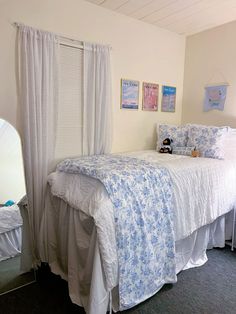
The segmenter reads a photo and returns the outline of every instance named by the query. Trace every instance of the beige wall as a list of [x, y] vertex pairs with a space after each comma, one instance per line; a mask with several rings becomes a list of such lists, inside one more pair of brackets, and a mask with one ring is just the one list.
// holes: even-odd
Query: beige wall
[[[185, 66], [184, 87], [183, 110], [182, 120], [184, 123], [189, 122], [218, 125], [229, 125], [236, 128], [236, 41], [234, 37], [236, 33], [236, 22], [232, 22], [210, 30], [191, 36], [186, 39], [186, 55]], [[203, 112], [204, 86], [207, 84], [213, 84], [227, 81], [229, 84], [227, 96], [224, 112], [215, 110], [207, 112]]]
[[[181, 36], [127, 17], [80, 0], [0, 0], [0, 40], [1, 44], [0, 73], [0, 117], [4, 118], [16, 125], [17, 116], [15, 70], [15, 43], [16, 31], [9, 23], [17, 21], [38, 28], [50, 31], [78, 39], [106, 44], [110, 44], [112, 48], [113, 89], [114, 98], [113, 105], [114, 126], [113, 139], [113, 152], [151, 148], [155, 147], [155, 122], [181, 123], [182, 110], [182, 96], [185, 46], [185, 38]], [[148, 81], [177, 86], [177, 100], [176, 113], [160, 113], [160, 107], [157, 113], [141, 111], [141, 93], [140, 97], [140, 107], [139, 111], [120, 110], [120, 78], [127, 78], [141, 81]]]

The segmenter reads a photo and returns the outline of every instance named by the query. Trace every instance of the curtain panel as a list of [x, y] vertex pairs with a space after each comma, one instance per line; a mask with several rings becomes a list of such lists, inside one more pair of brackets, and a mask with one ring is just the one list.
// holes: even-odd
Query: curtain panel
[[83, 141], [83, 155], [104, 154], [110, 152], [112, 141], [112, 104], [111, 81], [110, 49], [108, 46], [97, 45], [97, 44], [84, 43], [84, 59], [83, 84], [84, 88], [83, 99], [83, 133], [82, 137]]
[[18, 54], [19, 58], [18, 63], [18, 74], [20, 125], [25, 173], [27, 195], [28, 199], [28, 210], [30, 229], [33, 247], [33, 264], [37, 265], [41, 260], [45, 260], [46, 249], [40, 235], [40, 229], [42, 222], [45, 203], [45, 198], [48, 174], [51, 170], [54, 154], [56, 128], [58, 101], [58, 56], [59, 48], [58, 39], [56, 35], [38, 30], [22, 25], [18, 25]]
[[[49, 192], [47, 188], [47, 177], [55, 164], [54, 155], [56, 138], [59, 94], [59, 63], [60, 39], [57, 35], [22, 25], [18, 25], [18, 75], [20, 130], [21, 135], [28, 203], [29, 228], [32, 245], [33, 266], [37, 266], [41, 261], [50, 262], [50, 255], [47, 244], [47, 232], [48, 208], [51, 206]], [[109, 153], [111, 149], [112, 129], [112, 110], [111, 79], [110, 48], [106, 46], [84, 43], [84, 58], [82, 75], [83, 87], [83, 99], [82, 103], [83, 115], [82, 146], [83, 155], [102, 154]]]

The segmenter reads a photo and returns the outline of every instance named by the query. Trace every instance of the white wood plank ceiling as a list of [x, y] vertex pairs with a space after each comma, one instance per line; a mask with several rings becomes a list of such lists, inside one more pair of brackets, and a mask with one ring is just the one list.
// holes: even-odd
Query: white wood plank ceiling
[[236, 20], [236, 0], [85, 0], [87, 1], [100, 6], [129, 16], [148, 23], [164, 28], [176, 33], [186, 35], [190, 35], [231, 21]]

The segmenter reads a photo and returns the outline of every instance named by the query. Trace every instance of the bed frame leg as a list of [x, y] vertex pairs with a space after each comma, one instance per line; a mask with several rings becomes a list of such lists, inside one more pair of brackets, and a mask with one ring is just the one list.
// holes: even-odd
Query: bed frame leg
[[231, 251], [234, 251], [234, 242], [235, 228], [235, 213], [236, 211], [234, 207], [233, 212], [233, 219], [232, 234], [232, 238], [231, 247]]

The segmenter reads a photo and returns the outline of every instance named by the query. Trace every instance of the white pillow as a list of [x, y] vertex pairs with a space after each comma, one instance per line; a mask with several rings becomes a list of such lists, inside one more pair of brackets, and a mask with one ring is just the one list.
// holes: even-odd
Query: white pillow
[[157, 135], [158, 139], [157, 144], [157, 150], [159, 150], [162, 145], [164, 139], [169, 138], [173, 141], [171, 145], [173, 148], [178, 147], [186, 147], [188, 136], [188, 128], [185, 126], [178, 126], [165, 124], [161, 124], [160, 124], [158, 129], [157, 127]]
[[200, 156], [203, 157], [219, 159], [224, 159], [224, 150], [223, 148], [224, 144], [224, 140], [228, 132], [229, 127], [223, 127], [209, 126], [192, 124], [188, 124], [188, 139], [187, 146], [190, 147], [194, 146], [200, 152]]
[[223, 141], [223, 148], [225, 156], [225, 159], [236, 159], [236, 129], [229, 128], [229, 129], [228, 133]]

